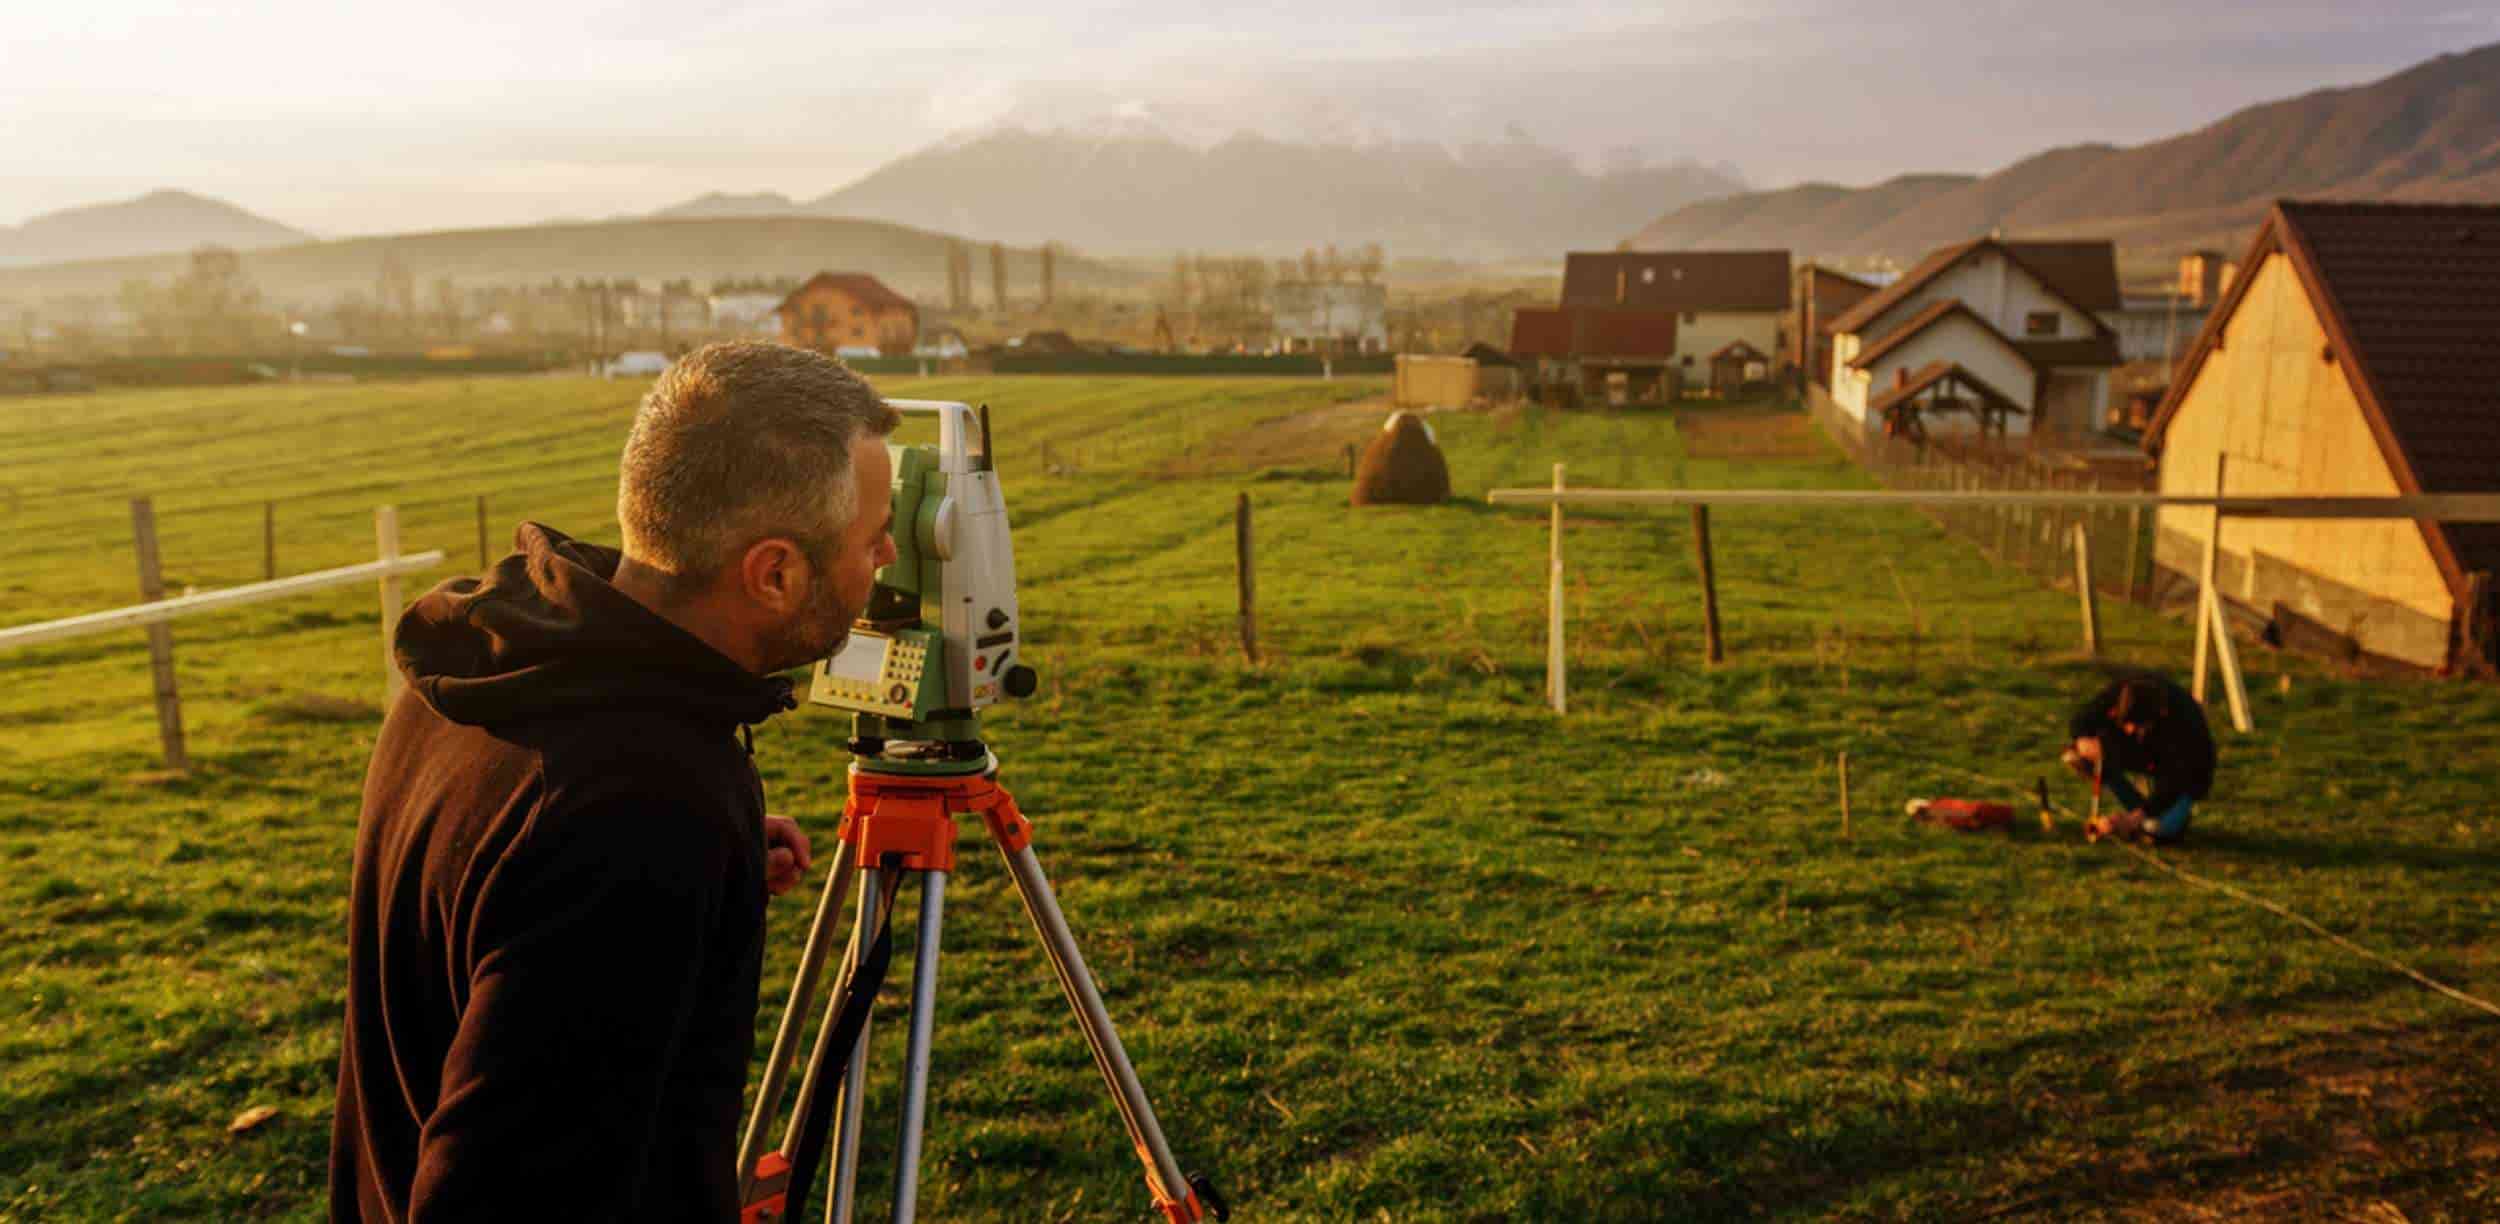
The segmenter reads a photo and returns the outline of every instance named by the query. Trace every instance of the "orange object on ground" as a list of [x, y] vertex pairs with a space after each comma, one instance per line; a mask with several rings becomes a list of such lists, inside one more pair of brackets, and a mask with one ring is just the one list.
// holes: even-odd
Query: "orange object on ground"
[[1970, 832], [2009, 826], [2015, 814], [2013, 806], [2007, 803], [1946, 797], [1912, 802], [1909, 812], [1913, 818], [1926, 823], [1940, 824], [1958, 831]]

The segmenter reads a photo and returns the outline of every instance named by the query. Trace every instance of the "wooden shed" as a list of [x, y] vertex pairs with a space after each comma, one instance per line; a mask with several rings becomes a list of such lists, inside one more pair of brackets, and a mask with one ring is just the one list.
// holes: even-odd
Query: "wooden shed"
[[[2274, 206], [2146, 431], [2146, 447], [2158, 456], [2161, 492], [2198, 493], [2212, 490], [2219, 454], [2230, 494], [2391, 494], [2500, 491], [2500, 206], [2281, 202]], [[2491, 575], [2500, 569], [2500, 525], [2394, 521], [2233, 520], [2221, 538], [2218, 587], [2225, 599], [2269, 618], [2285, 635], [2424, 670], [2469, 665], [2487, 652]], [[2203, 512], [2165, 511], [2159, 518], [2154, 559], [2166, 569], [2193, 574], [2201, 564]]]

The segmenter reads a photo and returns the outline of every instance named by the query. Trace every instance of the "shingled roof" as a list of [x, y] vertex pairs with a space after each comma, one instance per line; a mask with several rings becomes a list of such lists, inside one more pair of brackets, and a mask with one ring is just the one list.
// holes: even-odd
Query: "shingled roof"
[[1689, 312], [1759, 312], [1787, 310], [1791, 293], [1790, 252], [1784, 250], [1567, 253], [1562, 302], [1567, 306], [1626, 306]]
[[1893, 307], [1968, 258], [1989, 250], [2000, 253], [2093, 322], [2096, 329], [2107, 330], [2097, 314], [2119, 308], [2123, 301], [2118, 282], [2114, 242], [2103, 240], [2059, 242], [2022, 242], [1982, 238], [1938, 249], [1925, 257], [1899, 279], [1832, 320], [1824, 329], [1834, 333], [1856, 333]]
[[[2266, 257], [2279, 252], [2288, 257], [2404, 493], [2500, 492], [2500, 206], [2278, 201], [2240, 265], [2243, 270], [2208, 321], [2146, 432], [2145, 445], [2155, 451]], [[2425, 532], [2454, 593], [2462, 594], [2468, 572], [2500, 573], [2500, 524], [2439, 523]]]
[[1520, 357], [1670, 359], [1675, 352], [1677, 320], [1674, 310], [1578, 306], [1557, 307], [1522, 307], [1515, 311], [1511, 351]]
[[865, 305], [881, 308], [899, 308], [916, 312], [916, 304], [887, 286], [874, 276], [866, 273], [820, 272], [785, 297], [775, 309], [776, 314], [787, 310], [800, 295], [821, 285], [843, 289]]
[[2020, 359], [2036, 373], [2040, 367], [2020, 344], [2004, 336], [1958, 298], [1948, 298], [1931, 303], [1903, 322], [1866, 345], [1848, 364], [1854, 369], [1865, 369], [1934, 326], [1955, 315], [1966, 318]]

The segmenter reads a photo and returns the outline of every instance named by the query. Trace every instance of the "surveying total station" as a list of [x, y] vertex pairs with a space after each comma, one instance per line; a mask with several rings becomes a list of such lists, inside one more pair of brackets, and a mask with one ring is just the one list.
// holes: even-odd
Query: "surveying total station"
[[[739, 1152], [744, 1224], [798, 1218], [829, 1142], [834, 1156], [826, 1217], [847, 1224], [853, 1214], [872, 1006], [891, 961], [891, 914], [905, 874], [920, 877], [920, 893], [890, 1217], [897, 1224], [915, 1220], [946, 880], [953, 869], [958, 817], [977, 817], [998, 848], [1144, 1167], [1155, 1205], [1171, 1224], [1228, 1217], [1228, 1208], [1205, 1177], [1183, 1176], [1031, 845], [1033, 828], [997, 778], [998, 762], [980, 737], [979, 711], [1004, 698], [1031, 695], [1036, 674], [1024, 660], [1008, 520], [992, 459], [988, 415], [958, 403], [897, 400], [892, 405], [908, 416], [935, 415], [937, 445], [890, 445], [896, 559], [877, 573], [873, 595], [843, 646], [815, 667], [809, 701], [853, 713], [848, 792], [839, 839]], [[841, 902], [857, 879], [856, 919], [779, 1148], [766, 1151], [764, 1135], [779, 1108], [834, 940]]]

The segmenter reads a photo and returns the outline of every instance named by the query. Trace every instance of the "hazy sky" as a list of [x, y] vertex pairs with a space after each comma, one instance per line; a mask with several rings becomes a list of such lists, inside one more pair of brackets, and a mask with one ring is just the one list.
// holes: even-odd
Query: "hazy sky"
[[1204, 140], [1238, 127], [1307, 138], [1497, 140], [1507, 126], [1596, 162], [1610, 154], [1731, 163], [1758, 186], [1812, 178], [1861, 183], [1908, 170], [1984, 170], [2052, 143], [2141, 141], [2199, 125], [2244, 104], [2377, 77], [2433, 55], [2500, 41], [2500, 3], [2398, 0], [2212, 6], [2127, 0], [2051, 3], [1968, 0], [1711, 0], [1655, 5], [1268, 1], [1192, 17], [1171, 3], [996, 3], [843, 7], [778, 0], [510, 0], [351, 6], [331, 0], [0, 1], [0, 222], [169, 185], [199, 191], [324, 235], [509, 223], [647, 210], [712, 190], [820, 195], [909, 150], [985, 124], [1086, 125], [1125, 113]]

